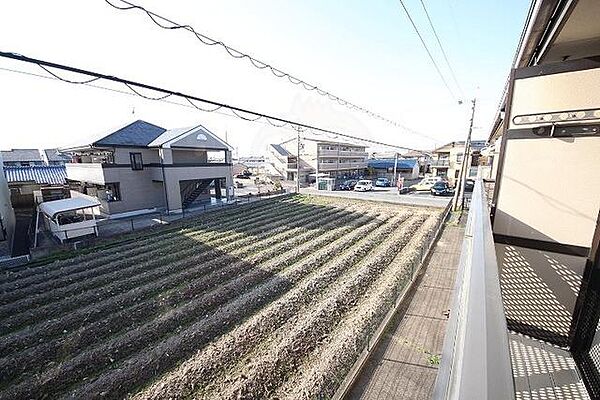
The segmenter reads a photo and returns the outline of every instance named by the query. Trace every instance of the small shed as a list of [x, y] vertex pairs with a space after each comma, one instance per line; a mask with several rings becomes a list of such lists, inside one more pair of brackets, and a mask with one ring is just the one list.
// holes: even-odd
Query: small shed
[[44, 202], [39, 204], [36, 223], [36, 232], [38, 231], [41, 213], [47, 226], [54, 236], [55, 236], [62, 242], [72, 238], [89, 235], [97, 235], [97, 229], [95, 213], [100, 206], [100, 201], [91, 197], [88, 196], [84, 197], [75, 197], [66, 199]]

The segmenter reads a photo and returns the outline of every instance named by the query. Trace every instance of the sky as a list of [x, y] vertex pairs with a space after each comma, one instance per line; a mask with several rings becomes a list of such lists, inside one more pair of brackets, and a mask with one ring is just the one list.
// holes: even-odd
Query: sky
[[[429, 149], [467, 136], [471, 99], [477, 97], [473, 138], [486, 139], [500, 99], [529, 5], [529, 0], [424, 0], [461, 88], [455, 84], [424, 13], [420, 0], [403, 0], [454, 95], [444, 85], [405, 14], [399, 0], [304, 0], [300, 1], [246, 0], [197, 1], [189, 0], [129, 0], [174, 21], [193, 26], [196, 31], [223, 42], [336, 95], [402, 124], [409, 129], [396, 127], [340, 105], [330, 100], [252, 66], [247, 59], [233, 59], [219, 46], [204, 46], [189, 31], [160, 29], [138, 10], [118, 11], [102, 0], [17, 1], [0, 3], [0, 50], [125, 78], [343, 133], [410, 148]], [[96, 87], [72, 84], [25, 74], [49, 75], [37, 66], [0, 58], [0, 149], [61, 147], [109, 133], [140, 118], [168, 129], [201, 124], [231, 144], [239, 157], [264, 153], [267, 145], [296, 135], [290, 128], [275, 128], [263, 122], [246, 122], [225, 111], [213, 114], [171, 103], [147, 100], [128, 93], [127, 87], [104, 81], [93, 82]], [[81, 81], [87, 77], [53, 70], [63, 78]], [[393, 150], [376, 145], [371, 151]], [[147, 96], [159, 94], [141, 90]], [[122, 7], [120, 0], [109, 0]], [[322, 138], [337, 139], [332, 134]]]

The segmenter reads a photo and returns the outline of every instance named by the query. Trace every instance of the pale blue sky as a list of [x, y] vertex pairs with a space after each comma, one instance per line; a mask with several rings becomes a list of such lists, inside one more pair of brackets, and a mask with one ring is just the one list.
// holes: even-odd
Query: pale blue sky
[[[468, 105], [457, 106], [441, 82], [397, 0], [357, 1], [306, 0], [302, 1], [260, 1], [226, 0], [217, 2], [132, 0], [175, 20], [193, 25], [198, 31], [222, 40], [347, 99], [388, 116], [436, 139], [432, 142], [381, 123], [302, 90], [225, 55], [221, 49], [203, 46], [185, 32], [164, 31], [156, 27], [143, 15], [134, 11], [120, 12], [109, 7], [103, 0], [46, 2], [39, 0], [25, 0], [0, 4], [0, 49], [143, 81], [349, 133], [409, 147], [430, 148], [437, 144], [465, 138], [468, 119]], [[243, 154], [261, 153], [267, 143], [289, 136], [289, 132], [161, 103], [154, 103], [129, 96], [0, 71], [0, 102], [3, 112], [1, 148], [65, 145], [79, 137], [97, 134], [139, 118], [170, 128], [201, 123], [221, 136], [227, 131], [229, 140]], [[529, 4], [527, 0], [427, 0], [426, 4], [467, 98], [478, 95], [480, 106], [477, 115], [475, 137], [485, 138], [507, 75]], [[454, 85], [418, 0], [404, 0], [450, 85]], [[0, 67], [40, 72], [40, 70], [0, 59]]]

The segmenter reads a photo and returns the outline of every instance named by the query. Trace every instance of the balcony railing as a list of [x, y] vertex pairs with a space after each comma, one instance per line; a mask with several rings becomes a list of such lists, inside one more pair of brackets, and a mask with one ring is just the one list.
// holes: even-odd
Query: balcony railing
[[432, 167], [449, 167], [450, 163], [449, 160], [445, 159], [446, 160], [431, 160], [430, 165]]
[[348, 170], [364, 169], [368, 167], [366, 162], [346, 163], [338, 163], [319, 163], [319, 170], [322, 171]]
[[487, 201], [481, 179], [477, 179], [474, 189], [461, 254], [452, 307], [445, 337], [440, 368], [437, 377], [434, 392], [434, 399], [495, 399], [509, 400], [515, 398], [515, 390], [511, 365], [507, 326], [500, 290], [500, 283]]
[[344, 150], [346, 151], [340, 150], [341, 151], [335, 150], [319, 150], [319, 157], [358, 157], [365, 158], [369, 155], [368, 154], [367, 152], [359, 151], [352, 151]]

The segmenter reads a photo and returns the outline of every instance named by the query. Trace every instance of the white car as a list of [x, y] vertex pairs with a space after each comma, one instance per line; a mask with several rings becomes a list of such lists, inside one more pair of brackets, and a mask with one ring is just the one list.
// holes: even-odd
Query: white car
[[370, 191], [374, 188], [373, 187], [372, 181], [368, 180], [359, 180], [356, 184], [354, 188], [354, 191]]
[[413, 190], [416, 191], [429, 191], [433, 186], [436, 182], [444, 180], [443, 179], [443, 178], [439, 176], [435, 176], [437, 177], [428, 177], [423, 179], [418, 183], [411, 186], [409, 187]]

